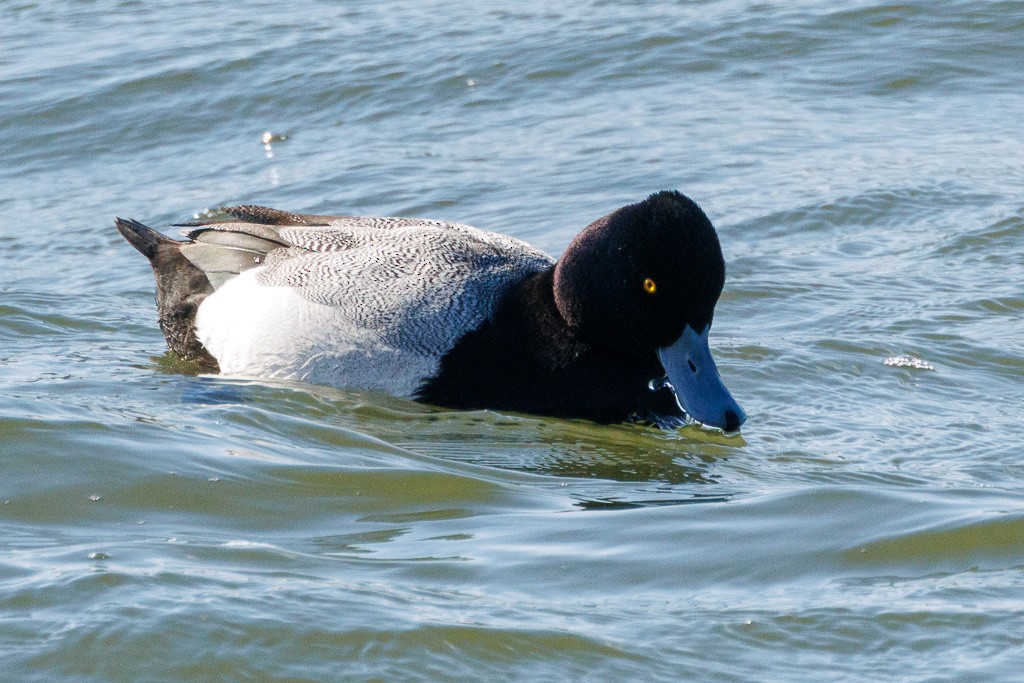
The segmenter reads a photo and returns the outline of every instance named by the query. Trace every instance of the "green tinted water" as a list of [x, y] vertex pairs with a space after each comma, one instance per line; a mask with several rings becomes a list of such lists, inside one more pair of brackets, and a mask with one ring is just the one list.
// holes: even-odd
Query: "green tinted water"
[[[314, 8], [296, 3], [152, 4], [101, 1], [0, 4], [0, 210], [0, 657], [10, 680], [406, 679], [1015, 680], [1024, 661], [1024, 425], [1024, 158], [1021, 154], [1023, 4], [1015, 2], [899, 4], [585, 3], [574, 6], [422, 3]], [[372, 394], [195, 376], [163, 355], [148, 267], [111, 227], [116, 214], [163, 226], [224, 203], [261, 203], [298, 211], [443, 217], [518, 236], [557, 254], [588, 221], [662, 188], [679, 188], [700, 202], [719, 229], [729, 270], [711, 341], [727, 385], [751, 416], [741, 439], [484, 412], [451, 412]], [[933, 370], [884, 364], [901, 355], [921, 359]]]

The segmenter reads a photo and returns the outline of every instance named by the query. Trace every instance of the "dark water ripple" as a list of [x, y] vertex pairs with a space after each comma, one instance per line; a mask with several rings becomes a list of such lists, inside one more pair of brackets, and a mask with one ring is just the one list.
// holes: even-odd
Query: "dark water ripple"
[[[1021, 139], [1023, 6], [1018, 2], [879, 3], [585, 2], [573, 6], [354, 2], [331, 8], [286, 2], [150, 4], [127, 0], [0, 5], [0, 566], [0, 651], [6, 676], [19, 680], [291, 679], [961, 680], [1016, 680], [1022, 661], [1022, 381], [1024, 377], [1024, 163], [1014, 144]], [[741, 438], [480, 412], [446, 411], [373, 394], [200, 376], [166, 356], [154, 321], [151, 275], [111, 227], [116, 214], [163, 226], [219, 205], [253, 201], [298, 210], [444, 217], [506, 232], [558, 253], [581, 226], [611, 209], [665, 187], [678, 187], [700, 201], [719, 228], [730, 271], [712, 338], [725, 379], [752, 417]], [[933, 370], [884, 364], [899, 355], [920, 359]]]

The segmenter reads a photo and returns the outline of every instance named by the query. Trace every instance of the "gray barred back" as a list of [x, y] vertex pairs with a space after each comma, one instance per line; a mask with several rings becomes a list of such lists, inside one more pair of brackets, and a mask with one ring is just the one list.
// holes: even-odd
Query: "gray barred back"
[[[257, 280], [263, 286], [294, 288], [303, 299], [332, 307], [339, 316], [391, 348], [438, 357], [452, 348], [458, 339], [484, 322], [508, 287], [531, 274], [550, 267], [555, 259], [520, 240], [459, 224], [425, 219], [365, 217], [304, 216], [256, 207], [243, 207], [227, 211], [235, 215], [260, 216], [257, 223], [233, 221], [196, 226], [186, 234], [195, 242], [182, 250], [186, 257], [210, 275], [217, 288], [236, 274], [263, 264]], [[272, 224], [274, 216], [281, 217], [279, 225]]]

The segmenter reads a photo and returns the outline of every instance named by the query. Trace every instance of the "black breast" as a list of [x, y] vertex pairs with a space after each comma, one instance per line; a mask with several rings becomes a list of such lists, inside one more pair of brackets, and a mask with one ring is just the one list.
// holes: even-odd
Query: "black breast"
[[480, 327], [464, 336], [442, 359], [438, 373], [420, 388], [416, 398], [429, 403], [461, 409], [497, 409], [606, 422], [622, 421], [634, 415], [677, 416], [681, 413], [670, 390], [650, 391], [648, 382], [665, 374], [654, 353], [644, 356], [630, 356], [604, 350], [580, 340], [568, 326], [555, 305], [553, 291], [553, 272], [552, 268], [528, 278], [511, 288], [497, 307], [493, 316]]

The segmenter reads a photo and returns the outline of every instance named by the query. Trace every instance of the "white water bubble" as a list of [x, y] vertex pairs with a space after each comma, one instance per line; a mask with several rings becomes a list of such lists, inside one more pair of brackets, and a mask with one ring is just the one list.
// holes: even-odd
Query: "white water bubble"
[[892, 367], [905, 367], [914, 369], [934, 371], [935, 367], [926, 361], [909, 355], [903, 355], [886, 358], [884, 361], [884, 365]]
[[648, 384], [649, 391], [655, 392], [667, 387], [674, 390], [668, 379], [667, 375], [663, 377], [650, 380]]

